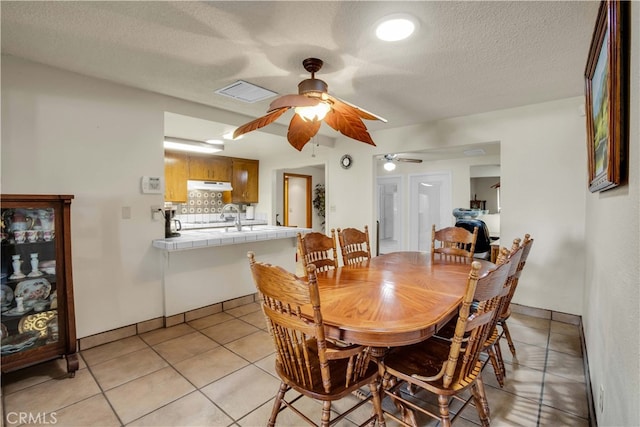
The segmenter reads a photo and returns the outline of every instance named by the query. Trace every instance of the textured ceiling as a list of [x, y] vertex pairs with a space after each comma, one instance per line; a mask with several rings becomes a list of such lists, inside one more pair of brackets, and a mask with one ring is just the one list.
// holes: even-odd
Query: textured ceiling
[[[58, 1], [54, 2], [2, 1], [2, 53], [16, 56], [100, 78], [256, 117], [263, 115], [271, 99], [249, 104], [214, 94], [215, 90], [242, 79], [282, 94], [296, 93], [298, 82], [309, 76], [300, 64], [305, 57], [323, 58], [326, 66], [315, 76], [326, 81], [332, 94], [388, 119], [388, 124], [366, 122], [371, 131], [582, 95], [583, 91], [583, 71], [599, 2], [489, 2], [309, 1], [148, 2]], [[374, 24], [384, 16], [398, 12], [414, 14], [420, 26], [410, 39], [394, 43], [377, 41], [373, 35]], [[323, 125], [322, 134], [336, 136], [333, 130]], [[279, 119], [285, 126], [289, 120]]]

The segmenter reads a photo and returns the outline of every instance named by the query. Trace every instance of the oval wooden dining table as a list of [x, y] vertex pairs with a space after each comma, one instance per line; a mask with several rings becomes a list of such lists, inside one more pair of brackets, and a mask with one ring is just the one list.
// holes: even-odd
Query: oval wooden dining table
[[[453, 261], [425, 252], [396, 252], [379, 256], [358, 264], [346, 266], [317, 274], [322, 313], [327, 337], [350, 343], [378, 347], [393, 347], [417, 343], [430, 337], [456, 314], [464, 293], [472, 261]], [[481, 262], [480, 277], [496, 266], [488, 261], [477, 260]]]

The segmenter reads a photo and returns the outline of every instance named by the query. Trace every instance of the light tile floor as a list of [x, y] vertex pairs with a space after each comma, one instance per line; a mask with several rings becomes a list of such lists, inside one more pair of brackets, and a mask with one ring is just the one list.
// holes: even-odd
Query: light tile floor
[[[33, 424], [53, 424], [61, 426], [262, 426], [266, 424], [279, 383], [275, 373], [273, 348], [258, 304], [250, 304], [173, 327], [153, 331], [82, 351], [80, 368], [73, 379], [66, 378], [65, 361], [57, 360], [5, 375], [2, 379], [3, 424], [7, 426], [20, 425], [19, 414], [31, 414]], [[589, 426], [589, 408], [581, 350], [579, 327], [572, 325], [515, 313], [508, 322], [517, 346], [517, 358], [512, 358], [506, 343], [501, 344], [506, 363], [507, 375], [505, 387], [500, 389], [489, 364], [484, 373], [493, 426]], [[475, 409], [468, 406], [455, 422], [455, 426], [474, 426], [479, 424]], [[278, 416], [278, 426], [299, 426], [305, 424], [288, 410]], [[316, 402], [304, 398], [301, 403], [304, 412], [319, 420], [321, 406]], [[367, 416], [371, 408], [365, 407], [338, 425], [351, 426]], [[354, 397], [350, 397], [334, 405], [338, 412]], [[419, 394], [414, 397], [432, 405], [432, 398]], [[420, 425], [436, 426], [437, 422], [420, 419]], [[385, 399], [385, 409], [392, 410], [393, 406]], [[388, 421], [387, 426], [396, 426], [394, 422]]]

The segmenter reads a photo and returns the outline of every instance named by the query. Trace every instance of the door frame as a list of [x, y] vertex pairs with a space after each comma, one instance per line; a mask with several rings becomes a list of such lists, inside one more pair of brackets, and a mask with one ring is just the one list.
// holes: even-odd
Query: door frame
[[289, 191], [288, 178], [293, 177], [306, 179], [306, 199], [305, 203], [306, 209], [306, 228], [312, 228], [312, 176], [285, 172], [283, 172], [283, 201], [284, 207], [283, 211], [284, 213], [283, 224], [288, 226], [289, 208]]

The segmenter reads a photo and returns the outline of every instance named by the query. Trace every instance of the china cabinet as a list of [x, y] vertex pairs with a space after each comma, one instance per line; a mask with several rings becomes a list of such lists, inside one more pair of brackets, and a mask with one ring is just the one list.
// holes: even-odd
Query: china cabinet
[[1, 262], [2, 294], [1, 332], [2, 336], [0, 349], [1, 355], [2, 372], [8, 372], [48, 360], [65, 356], [69, 373], [72, 377], [78, 368], [72, 276], [71, 255], [70, 220], [71, 195], [12, 195], [0, 194], [2, 225]]
[[259, 175], [259, 160], [233, 158], [232, 165], [232, 203], [257, 203], [259, 198], [259, 189], [258, 185]]

